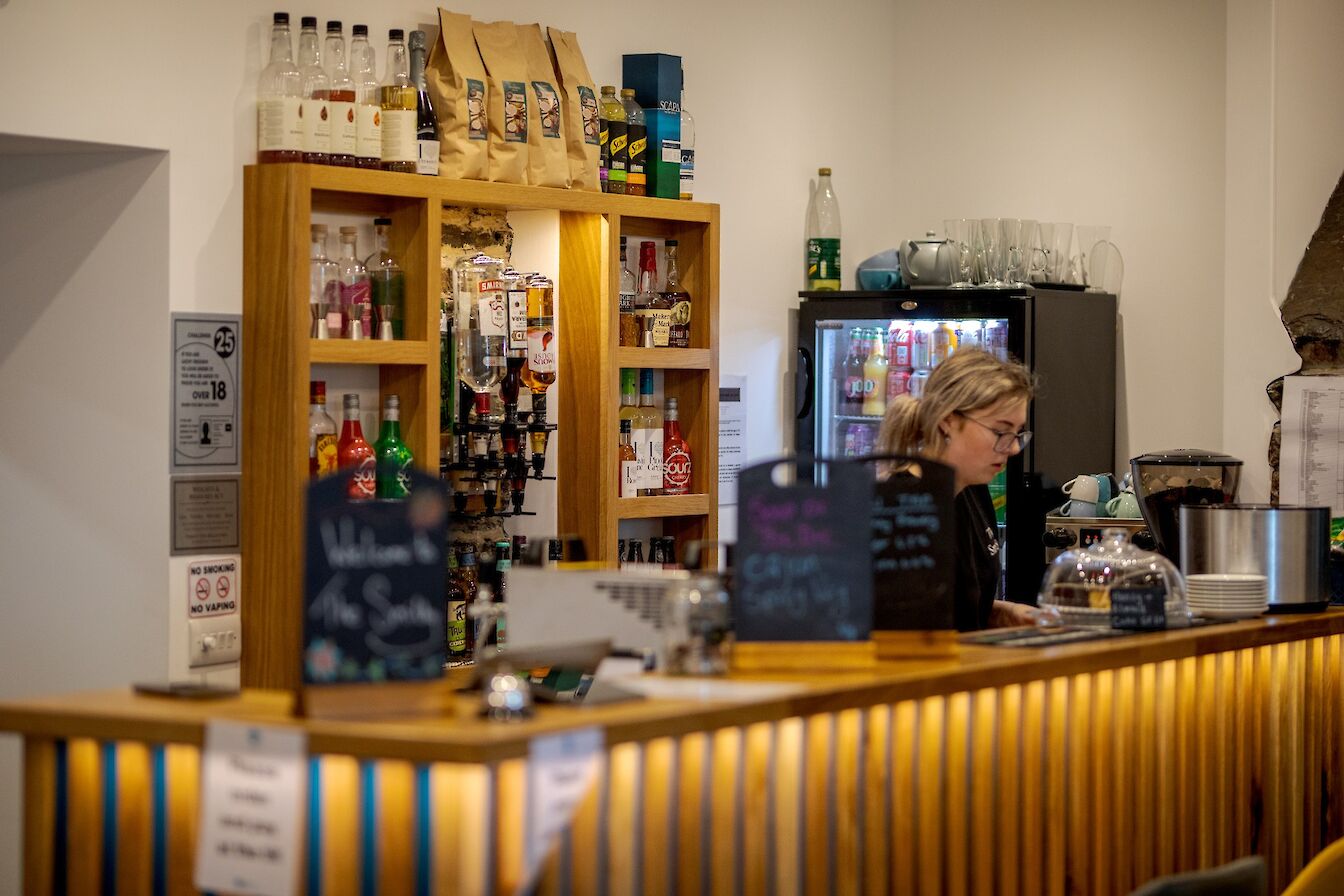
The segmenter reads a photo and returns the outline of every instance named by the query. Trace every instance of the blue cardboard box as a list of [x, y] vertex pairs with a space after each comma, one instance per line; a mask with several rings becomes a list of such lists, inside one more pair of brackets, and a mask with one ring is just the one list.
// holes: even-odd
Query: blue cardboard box
[[656, 109], [646, 109], [645, 114], [647, 129], [647, 195], [661, 198], [680, 199], [680, 111], [664, 111]]
[[683, 81], [681, 57], [662, 53], [624, 54], [622, 87], [635, 90], [635, 100], [646, 110], [680, 111], [680, 106]]

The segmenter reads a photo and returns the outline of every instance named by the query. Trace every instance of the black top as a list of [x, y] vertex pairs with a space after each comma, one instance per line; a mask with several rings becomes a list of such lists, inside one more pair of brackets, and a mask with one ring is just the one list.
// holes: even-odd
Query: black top
[[992, 501], [987, 485], [975, 485], [963, 489], [955, 498], [957, 532], [954, 599], [954, 618], [958, 631], [970, 631], [987, 628], [1000, 580], [1000, 546]]

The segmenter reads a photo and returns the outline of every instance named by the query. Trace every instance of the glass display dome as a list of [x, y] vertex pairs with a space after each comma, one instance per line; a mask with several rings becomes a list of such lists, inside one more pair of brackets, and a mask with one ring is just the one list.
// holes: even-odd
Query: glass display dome
[[1190, 618], [1184, 580], [1177, 568], [1162, 555], [1138, 548], [1128, 541], [1128, 531], [1120, 528], [1104, 529], [1100, 539], [1084, 549], [1069, 550], [1059, 555], [1046, 572], [1038, 598], [1040, 607], [1053, 610], [1064, 624], [1110, 627], [1111, 623], [1111, 591], [1118, 588], [1159, 590], [1163, 595], [1166, 626], [1170, 628], [1188, 626]]

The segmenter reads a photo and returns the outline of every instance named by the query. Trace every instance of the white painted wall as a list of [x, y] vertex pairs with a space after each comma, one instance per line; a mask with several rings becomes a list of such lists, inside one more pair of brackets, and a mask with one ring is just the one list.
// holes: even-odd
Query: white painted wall
[[[654, 21], [613, 0], [561, 5], [543, 0], [462, 0], [451, 7], [479, 18], [539, 21], [577, 31], [596, 80], [616, 83], [621, 53], [659, 50], [684, 56], [688, 103], [698, 125], [697, 197], [722, 204], [722, 370], [749, 375], [748, 457], [771, 455], [786, 445], [787, 310], [795, 305], [807, 181], [818, 165], [832, 165], [844, 215], [846, 284], [857, 261], [955, 215], [1004, 215], [1109, 225], [1125, 257], [1123, 386], [1117, 455], [1180, 444], [1225, 448], [1251, 461], [1262, 455], [1268, 424], [1253, 411], [1266, 381], [1286, 369], [1281, 350], [1257, 347], [1274, 324], [1272, 309], [1341, 167], [1337, 64], [1329, 55], [1341, 14], [1329, 0], [1133, 0], [1057, 0], [835, 3], [687, 0]], [[6, 84], [6, 127], [21, 134], [153, 147], [168, 151], [167, 305], [151, 306], [165, 335], [168, 310], [240, 310], [241, 167], [253, 158], [252, 82], [262, 61], [272, 3], [0, 0], [0, 83]], [[116, 343], [105, 364], [119, 371], [143, 362], [162, 370], [162, 386], [129, 392], [123, 398], [155, 446], [166, 438], [167, 338]], [[0, 652], [6, 669], [41, 670], [56, 639], [14, 622], [18, 601], [53, 600], [49, 580], [36, 596], [4, 586]], [[375, 34], [431, 18], [429, 3], [328, 0], [300, 12], [369, 23]], [[168, 582], [165, 463], [154, 457], [148, 488], [164, 497], [136, 509], [153, 523], [137, 533], [154, 559], [144, 562], [151, 592]], [[41, 532], [52, 496], [23, 485], [5, 503], [0, 543], [24, 528]], [[10, 801], [0, 822], [0, 893], [17, 891], [16, 806]], [[55, 355], [73, 344], [51, 328], [25, 330], [13, 358]], [[88, 410], [77, 401], [55, 401], [34, 412], [39, 431], [59, 431], [67, 418]], [[112, 527], [99, 523], [81, 530], [75, 550], [92, 556], [109, 550]], [[82, 660], [128, 680], [114, 647], [88, 643]], [[86, 495], [94, 523], [123, 507], [115, 489], [96, 489]], [[99, 460], [125, 470], [136, 441], [103, 443]], [[23, 683], [23, 690], [61, 686], [46, 677]], [[96, 571], [80, 568], [79, 585], [96, 583]], [[1331, 117], [1324, 133], [1312, 119], [1323, 110]], [[1273, 257], [1272, 270], [1251, 261]]]

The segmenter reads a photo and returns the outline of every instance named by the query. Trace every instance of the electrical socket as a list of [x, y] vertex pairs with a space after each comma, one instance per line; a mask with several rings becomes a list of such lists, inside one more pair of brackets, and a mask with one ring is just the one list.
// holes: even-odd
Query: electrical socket
[[215, 665], [240, 661], [242, 647], [240, 614], [234, 614], [193, 619], [188, 621], [188, 664], [190, 668]]

